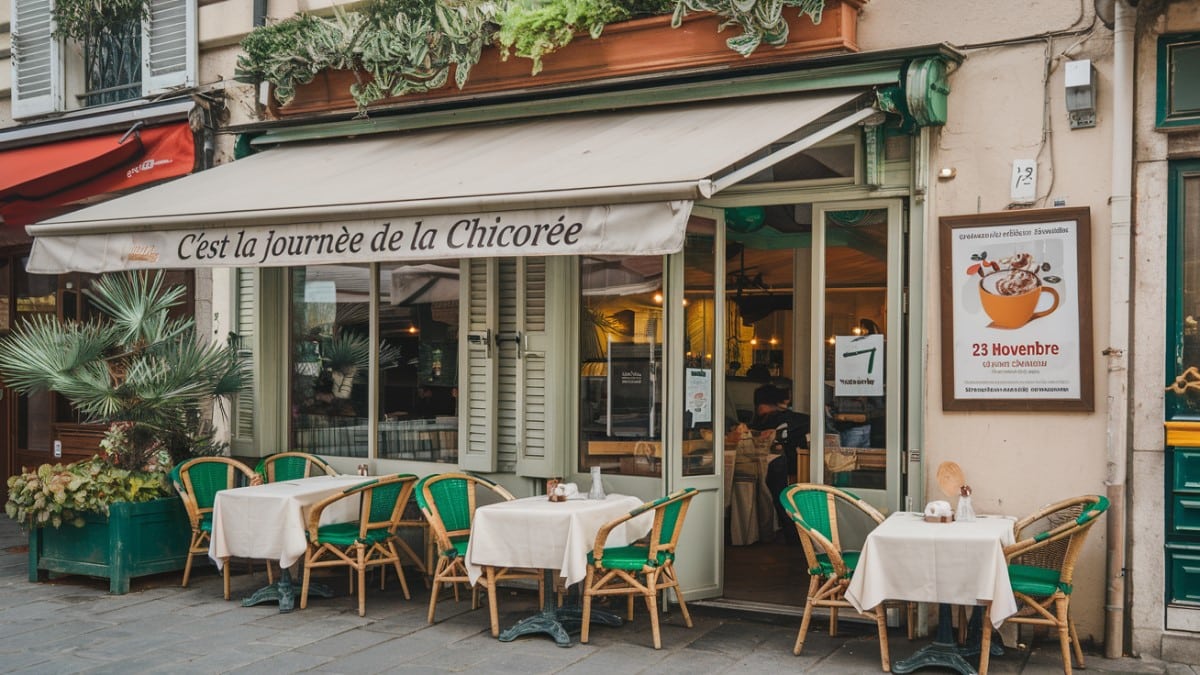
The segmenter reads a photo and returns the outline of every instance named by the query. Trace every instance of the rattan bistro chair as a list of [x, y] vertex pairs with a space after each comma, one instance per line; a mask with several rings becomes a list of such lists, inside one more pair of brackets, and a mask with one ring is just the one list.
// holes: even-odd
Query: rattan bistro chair
[[[368, 480], [322, 500], [310, 509], [307, 520], [307, 545], [300, 601], [301, 609], [306, 607], [313, 569], [346, 566], [357, 573], [358, 610], [361, 617], [365, 615], [366, 569], [391, 565], [396, 571], [405, 599], [411, 598], [401, 563], [396, 534], [417, 477], [411, 474], [397, 474]], [[358, 499], [359, 519], [352, 522], [321, 525], [321, 517], [327, 507], [348, 499]]]
[[[693, 624], [680, 590], [674, 566], [676, 548], [690, 502], [697, 493], [696, 488], [686, 488], [642, 505], [604, 525], [597, 533], [593, 551], [588, 554], [588, 565], [583, 591], [581, 643], [588, 643], [592, 600], [598, 596], [624, 595], [628, 598], [627, 611], [629, 621], [633, 620], [634, 595], [643, 596], [649, 612], [654, 648], [662, 649], [658, 617], [658, 594], [672, 588], [676, 589], [676, 597], [686, 625], [691, 628]], [[654, 519], [647, 543], [609, 548], [604, 547], [610, 532], [616, 527], [648, 511], [654, 511]]]
[[[444, 585], [452, 585], [457, 599], [457, 583], [470, 583], [465, 561], [474, 513], [476, 509], [477, 489], [488, 490], [501, 500], [510, 501], [515, 497], [501, 486], [485, 478], [464, 473], [444, 473], [427, 476], [419, 481], [416, 488], [416, 499], [435, 536], [437, 551], [436, 565], [433, 576], [428, 619], [433, 624], [439, 594]], [[499, 581], [514, 579], [530, 579], [538, 582], [540, 606], [546, 590], [541, 571], [483, 566], [483, 573], [472, 592], [472, 609], [478, 608], [478, 585], [487, 591], [492, 636], [499, 637], [499, 623], [496, 588]]]
[[[172, 469], [170, 477], [184, 504], [189, 520], [192, 533], [182, 581], [183, 588], [188, 585], [193, 559], [198, 554], [203, 557], [207, 556], [212, 529], [213, 509], [217, 491], [250, 485], [255, 475], [249, 467], [236, 460], [223, 457], [198, 457], [181, 463]], [[223, 564], [224, 596], [227, 601], [231, 595], [230, 564]], [[268, 565], [268, 576], [271, 572]]]
[[324, 460], [318, 456], [303, 452], [289, 451], [274, 454], [262, 459], [255, 470], [268, 483], [306, 478], [315, 475], [338, 475], [337, 471]]
[[1071, 649], [1073, 645], [1077, 667], [1084, 668], [1084, 658], [1074, 623], [1070, 615], [1070, 602], [1075, 566], [1089, 530], [1110, 505], [1108, 499], [1098, 495], [1083, 495], [1045, 506], [1014, 524], [1015, 543], [1005, 548], [1005, 555], [1009, 562], [1009, 577], [1018, 606], [1018, 612], [1004, 621], [1010, 623], [1051, 627], [1057, 631], [1061, 648], [1064, 673], [1071, 674]]
[[[810, 580], [808, 595], [801, 624], [793, 652], [797, 655], [801, 653], [815, 606], [827, 608], [830, 613], [829, 635], [836, 637], [838, 609], [854, 607], [844, 597], [861, 552], [843, 549], [839, 532], [839, 509], [852, 509], [862, 513], [879, 525], [885, 518], [872, 506], [848, 491], [826, 485], [805, 483], [789, 485], [780, 496], [781, 502], [798, 531], [806, 558]], [[877, 622], [882, 670], [890, 673], [890, 664], [885, 607], [881, 605], [861, 613]]]

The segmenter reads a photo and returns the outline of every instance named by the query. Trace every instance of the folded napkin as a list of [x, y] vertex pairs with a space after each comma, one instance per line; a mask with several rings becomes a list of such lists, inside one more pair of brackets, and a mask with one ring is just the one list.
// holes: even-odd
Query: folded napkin
[[924, 511], [924, 515], [940, 518], [945, 517], [951, 517], [954, 512], [948, 501], [937, 500], [929, 502], [926, 506]]
[[579, 489], [576, 483], [561, 483], [555, 487], [555, 494], [569, 498], [576, 497], [579, 493]]

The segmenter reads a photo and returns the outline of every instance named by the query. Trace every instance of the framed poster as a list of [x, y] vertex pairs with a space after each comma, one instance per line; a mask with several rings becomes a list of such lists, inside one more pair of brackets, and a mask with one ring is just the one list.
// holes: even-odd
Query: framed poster
[[1090, 217], [1089, 208], [1056, 208], [946, 217], [940, 219], [942, 268], [941, 273], [943, 410], [1093, 411], [1093, 384], [1090, 243]]

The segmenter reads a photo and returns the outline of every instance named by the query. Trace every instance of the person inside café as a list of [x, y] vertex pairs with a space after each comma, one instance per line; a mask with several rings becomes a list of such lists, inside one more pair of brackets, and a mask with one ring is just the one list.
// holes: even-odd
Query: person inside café
[[779, 496], [797, 473], [797, 448], [807, 448], [807, 438], [810, 428], [809, 415], [790, 410], [790, 392], [771, 384], [764, 384], [754, 391], [755, 414], [748, 426], [754, 431], [776, 430], [774, 452], [780, 455], [768, 464], [765, 480], [782, 529], [781, 535], [783, 540], [792, 543], [798, 542], [798, 536], [779, 500]]

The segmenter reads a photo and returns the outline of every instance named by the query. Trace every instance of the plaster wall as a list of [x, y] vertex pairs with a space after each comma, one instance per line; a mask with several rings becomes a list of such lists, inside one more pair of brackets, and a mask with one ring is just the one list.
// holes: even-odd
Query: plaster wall
[[[941, 3], [920, 3], [918, 12], [907, 2], [911, 22], [936, 22], [936, 40], [960, 45], [967, 57], [950, 78], [949, 122], [935, 135], [930, 157], [930, 173], [947, 166], [956, 170], [953, 180], [932, 182], [928, 199], [928, 242], [924, 264], [926, 371], [920, 374], [925, 386], [923, 466], [927, 499], [941, 498], [932, 476], [942, 461], [958, 461], [974, 490], [973, 500], [977, 511], [1022, 516], [1044, 505], [1073, 495], [1105, 493], [1107, 426], [1107, 362], [1100, 352], [1108, 345], [1110, 177], [1112, 131], [1108, 123], [1111, 100], [1111, 32], [1096, 24], [1086, 34], [1028, 40], [1030, 34], [1044, 32], [1047, 26], [1070, 28], [1074, 15], [1042, 16], [1031, 7], [1027, 13], [975, 3], [971, 22], [962, 21], [963, 11]], [[1038, 171], [1037, 207], [1089, 207], [1091, 215], [1091, 290], [1090, 321], [1081, 328], [1092, 332], [1093, 413], [949, 412], [942, 411], [942, 359], [951, 346], [941, 344], [942, 307], [938, 217], [1003, 211], [1013, 208], [1009, 185], [1013, 159], [1036, 159]], [[1082, 638], [1103, 642], [1105, 582], [1105, 528], [1094, 526], [1077, 569], [1072, 608]], [[1064, 105], [1063, 62], [1090, 57], [1098, 74], [1098, 120], [1095, 128], [1070, 130]], [[881, 21], [896, 4], [881, 2], [867, 6]], [[1055, 11], [1078, 10], [1074, 3], [1060, 3]], [[977, 49], [966, 46], [983, 41], [998, 43]], [[914, 42], [922, 39], [894, 30]], [[867, 50], [881, 45], [866, 41]]]

